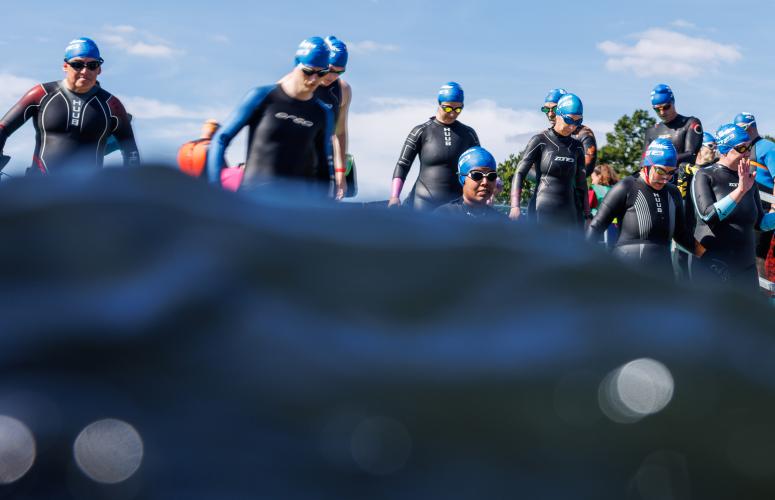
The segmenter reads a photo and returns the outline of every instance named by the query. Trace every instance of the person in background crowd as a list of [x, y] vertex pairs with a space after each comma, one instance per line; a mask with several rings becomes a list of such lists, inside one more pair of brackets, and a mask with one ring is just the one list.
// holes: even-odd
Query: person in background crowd
[[[598, 213], [598, 208], [607, 194], [619, 180], [618, 176], [613, 168], [607, 164], [600, 164], [595, 167], [590, 177], [592, 183], [589, 192], [589, 199], [591, 215], [594, 217]], [[613, 247], [616, 241], [618, 233], [618, 219], [614, 219], [603, 234], [603, 240], [607, 247]]]
[[[671, 140], [677, 152], [679, 169], [686, 164], [693, 165], [696, 161], [696, 157], [701, 147], [703, 140], [703, 129], [700, 121], [697, 117], [680, 115], [676, 109], [674, 93], [668, 85], [659, 84], [651, 91], [651, 104], [661, 121], [646, 131], [644, 143], [644, 150], [657, 138], [667, 138]], [[677, 182], [674, 176], [673, 185]]]

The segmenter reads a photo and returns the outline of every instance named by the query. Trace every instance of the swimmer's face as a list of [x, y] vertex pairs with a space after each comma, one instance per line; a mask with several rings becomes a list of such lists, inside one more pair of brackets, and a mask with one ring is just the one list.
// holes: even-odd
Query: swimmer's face
[[650, 186], [656, 190], [660, 190], [665, 187], [666, 184], [670, 182], [673, 176], [676, 172], [676, 167], [669, 167], [658, 165], [653, 165], [648, 171], [648, 177]]
[[98, 75], [101, 74], [101, 62], [95, 59], [86, 57], [76, 57], [71, 59], [63, 64], [63, 69], [65, 73], [65, 79], [69, 87], [78, 93], [84, 93], [89, 91], [96, 85]]
[[463, 189], [463, 195], [466, 200], [472, 203], [479, 204], [484, 204], [492, 197], [495, 191], [497, 183], [497, 179], [491, 180], [486, 176], [496, 171], [486, 167], [477, 167], [472, 169], [466, 177]]
[[556, 120], [556, 115], [555, 110], [557, 106], [557, 103], [547, 102], [541, 109], [546, 115], [549, 122], [553, 125]]

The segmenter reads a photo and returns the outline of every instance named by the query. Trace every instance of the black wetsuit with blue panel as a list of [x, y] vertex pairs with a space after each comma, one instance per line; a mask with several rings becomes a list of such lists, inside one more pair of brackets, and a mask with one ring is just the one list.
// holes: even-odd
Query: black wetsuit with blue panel
[[332, 110], [315, 97], [308, 100], [299, 100], [288, 95], [279, 84], [252, 89], [227, 122], [215, 135], [212, 140], [207, 162], [208, 177], [211, 183], [218, 183], [226, 148], [242, 127], [249, 126], [244, 178], [240, 189], [258, 188], [279, 181], [298, 180], [314, 187], [322, 194], [327, 192], [333, 173], [331, 137], [334, 123]]

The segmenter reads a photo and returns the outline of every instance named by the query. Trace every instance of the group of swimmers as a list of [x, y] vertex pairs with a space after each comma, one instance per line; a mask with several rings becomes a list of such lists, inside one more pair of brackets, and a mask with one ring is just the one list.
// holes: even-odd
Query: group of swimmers
[[[593, 218], [586, 178], [596, 171], [597, 148], [594, 133], [583, 124], [584, 108], [580, 97], [561, 88], [550, 91], [541, 107], [551, 126], [530, 139], [511, 183], [509, 219], [526, 217], [538, 223], [585, 228], [589, 238], [595, 240], [617, 221], [618, 235], [613, 252], [621, 258], [662, 269], [670, 269], [670, 245], [673, 240], [697, 257], [692, 264], [692, 274], [721, 281], [756, 285], [755, 231], [766, 233], [775, 228], [775, 214], [760, 200], [759, 189], [772, 191], [775, 171], [775, 144], [758, 136], [754, 115], [744, 113], [718, 130], [715, 138], [704, 132], [699, 118], [677, 114], [672, 88], [661, 83], [652, 90], [651, 105], [662, 121], [647, 131], [640, 171], [616, 184], [600, 199]], [[349, 58], [346, 44], [334, 36], [307, 38], [297, 47], [293, 69], [274, 84], [256, 87], [248, 93], [223, 126], [212, 127], [200, 174], [215, 185], [223, 182], [226, 148], [241, 129], [248, 126], [248, 151], [235, 188], [248, 191], [290, 179], [302, 181], [311, 192], [340, 199], [347, 196], [348, 147], [347, 120], [353, 90], [342, 78]], [[29, 173], [52, 173], [72, 168], [101, 167], [107, 150], [120, 149], [126, 166], [139, 164], [139, 155], [132, 131], [131, 118], [118, 99], [102, 88], [97, 80], [104, 62], [95, 41], [84, 37], [72, 41], [64, 51], [64, 80], [35, 85], [0, 121], [0, 156], [7, 138], [28, 119], [34, 119], [36, 144]], [[464, 90], [457, 82], [449, 82], [440, 88], [435, 116], [412, 129], [402, 147], [392, 180], [389, 208], [402, 205], [418, 210], [458, 213], [473, 217], [506, 218], [491, 207], [493, 196], [502, 186], [494, 156], [482, 147], [476, 131], [457, 120], [465, 106]], [[407, 175], [416, 158], [421, 168], [417, 180], [403, 203], [400, 198]], [[528, 173], [534, 171], [536, 185], [524, 215], [520, 203]], [[719, 157], [698, 165], [697, 155], [704, 144], [714, 144]]]

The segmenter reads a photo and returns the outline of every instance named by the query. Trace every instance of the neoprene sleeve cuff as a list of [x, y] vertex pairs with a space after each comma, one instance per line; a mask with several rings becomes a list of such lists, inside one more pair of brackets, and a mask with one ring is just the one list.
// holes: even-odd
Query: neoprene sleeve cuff
[[770, 231], [775, 229], [775, 212], [771, 212], [764, 215], [760, 223], [760, 227], [763, 232]]
[[721, 200], [715, 203], [714, 207], [719, 217], [719, 220], [723, 220], [727, 218], [732, 212], [735, 208], [737, 204], [731, 197], [732, 196], [727, 195]]
[[404, 184], [404, 180], [398, 177], [393, 179], [392, 185], [391, 198], [399, 198]]

